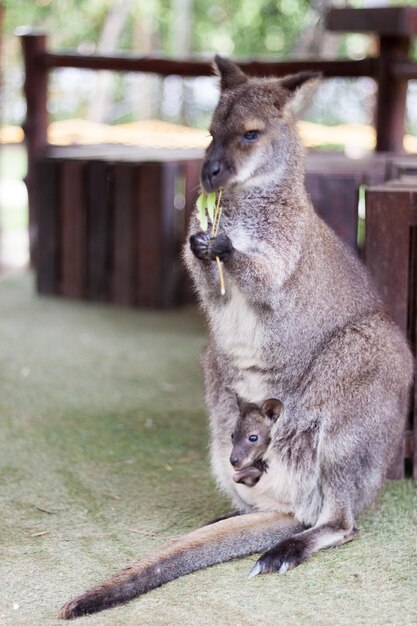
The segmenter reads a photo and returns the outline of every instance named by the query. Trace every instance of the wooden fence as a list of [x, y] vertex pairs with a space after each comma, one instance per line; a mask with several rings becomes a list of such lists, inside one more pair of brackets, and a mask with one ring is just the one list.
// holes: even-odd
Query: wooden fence
[[198, 191], [201, 160], [169, 160], [139, 163], [127, 160], [111, 161], [107, 158], [70, 159], [57, 155], [46, 157], [38, 162], [38, 216], [39, 238], [37, 277], [39, 292], [43, 294], [58, 294], [72, 298], [81, 298], [154, 308], [162, 308], [190, 302], [189, 289], [180, 260], [180, 249], [183, 243], [190, 212], [193, 208]]
[[[281, 75], [302, 70], [311, 69], [322, 72], [323, 77], [356, 77], [369, 76], [377, 81], [378, 89], [376, 113], [377, 151], [401, 152], [403, 144], [407, 81], [412, 78], [417, 78], [417, 63], [412, 62], [409, 57], [412, 40], [417, 34], [417, 7], [402, 7], [359, 9], [332, 9], [327, 16], [327, 26], [331, 31], [370, 32], [378, 37], [378, 53], [376, 57], [357, 60], [334, 60], [312, 59], [279, 62], [263, 61], [242, 61], [238, 64], [250, 75]], [[127, 55], [114, 55], [110, 56], [88, 55], [72, 52], [51, 52], [47, 50], [45, 35], [23, 29], [20, 31], [25, 65], [25, 92], [27, 104], [27, 114], [24, 127], [28, 151], [28, 169], [27, 182], [29, 198], [29, 219], [31, 258], [35, 262], [37, 238], [36, 196], [38, 187], [36, 180], [36, 161], [47, 152], [47, 129], [48, 123], [47, 102], [48, 76], [50, 71], [57, 68], [68, 67], [98, 70], [103, 69], [115, 71], [155, 73], [164, 76], [175, 74], [185, 77], [212, 75], [212, 62], [193, 59], [176, 60], [152, 56], [138, 57]]]
[[[184, 241], [189, 216], [194, 207], [198, 191], [201, 159], [169, 159], [140, 162], [130, 156], [111, 158], [107, 148], [104, 157], [97, 148], [85, 152], [85, 156], [69, 157], [67, 148], [55, 150], [37, 163], [38, 197], [38, 229], [39, 243], [37, 272], [39, 292], [146, 307], [162, 308], [189, 302], [190, 288], [181, 264], [179, 253]], [[357, 251], [358, 229], [358, 194], [361, 185], [381, 183], [386, 178], [387, 158], [383, 155], [356, 161], [349, 160], [339, 154], [310, 154], [307, 158], [306, 184], [316, 210], [345, 242]]]

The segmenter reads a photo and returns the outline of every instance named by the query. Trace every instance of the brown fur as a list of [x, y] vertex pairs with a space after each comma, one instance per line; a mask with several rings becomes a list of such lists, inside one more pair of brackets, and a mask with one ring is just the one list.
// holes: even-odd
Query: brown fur
[[[199, 529], [166, 544], [150, 555], [134, 563], [105, 582], [69, 602], [61, 609], [60, 618], [68, 619], [110, 608], [147, 592], [181, 576], [217, 563], [264, 550], [273, 545], [271, 530], [274, 536], [287, 537], [302, 529], [301, 525], [296, 523], [291, 516], [272, 512], [270, 513], [254, 513], [243, 517], [239, 516], [219, 521]], [[236, 542], [236, 535], [242, 536], [242, 532], [245, 537], [245, 544]]]
[[[281, 79], [248, 78], [227, 60], [216, 58], [223, 91], [211, 125], [213, 140], [207, 151], [201, 179], [207, 191], [224, 187], [220, 235], [214, 239], [200, 232], [196, 218], [190, 223], [191, 249], [186, 246], [185, 257], [209, 324], [209, 343], [204, 359], [206, 398], [210, 416], [212, 464], [218, 483], [244, 515], [215, 523], [165, 547], [99, 587], [68, 603], [61, 614], [67, 619], [125, 601], [190, 571], [266, 548], [251, 574], [292, 569], [319, 549], [349, 541], [355, 535], [355, 516], [375, 497], [402, 437], [413, 371], [412, 356], [401, 333], [389, 319], [364, 267], [314, 212], [304, 186], [303, 154], [289, 106], [293, 93], [309, 78], [309, 74]], [[229, 458], [231, 450], [230, 434], [238, 417], [235, 395], [259, 405], [267, 397], [281, 398], [286, 410], [277, 422], [266, 459], [270, 467], [253, 488], [235, 483]], [[215, 256], [223, 260], [227, 296], [220, 295]]]

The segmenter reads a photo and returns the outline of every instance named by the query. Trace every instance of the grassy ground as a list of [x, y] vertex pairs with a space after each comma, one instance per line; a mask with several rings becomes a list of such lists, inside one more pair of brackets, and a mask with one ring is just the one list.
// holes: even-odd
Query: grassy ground
[[[56, 614], [62, 603], [158, 544], [228, 510], [228, 505], [214, 489], [207, 463], [207, 429], [204, 415], [199, 357], [205, 338], [197, 315], [192, 311], [155, 314], [34, 297], [30, 277], [0, 278], [0, 529], [0, 625], [57, 625]], [[371, 511], [359, 521], [362, 536], [356, 542], [315, 555], [310, 562], [284, 576], [260, 577], [250, 581], [245, 577], [254, 558], [221, 565], [173, 582], [125, 606], [78, 620], [80, 624], [95, 626], [141, 625], [258, 626], [313, 624], [335, 626], [417, 624], [417, 548], [416, 529], [417, 489], [410, 481], [391, 483]]]

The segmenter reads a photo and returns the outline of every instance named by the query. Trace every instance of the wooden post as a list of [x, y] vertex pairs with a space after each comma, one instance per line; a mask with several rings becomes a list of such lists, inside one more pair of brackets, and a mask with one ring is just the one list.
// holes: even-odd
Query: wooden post
[[36, 265], [37, 235], [37, 218], [36, 211], [37, 201], [36, 197], [38, 186], [36, 180], [36, 161], [43, 153], [47, 144], [47, 128], [48, 124], [47, 103], [47, 70], [43, 63], [42, 57], [46, 51], [46, 37], [43, 33], [23, 28], [16, 32], [21, 39], [25, 69], [25, 76], [24, 89], [27, 106], [26, 119], [24, 125], [25, 138], [28, 154], [28, 169], [25, 181], [28, 189], [29, 207], [29, 230], [31, 263]]
[[417, 35], [417, 7], [403, 6], [401, 7], [381, 7], [357, 9], [349, 8], [331, 9], [327, 16], [326, 25], [329, 30], [343, 32], [361, 32], [375, 34], [379, 39], [379, 57], [375, 59], [376, 65], [375, 77], [378, 83], [377, 107], [375, 121], [377, 136], [376, 151], [382, 151], [403, 152], [404, 124], [407, 87], [407, 78], [397, 73], [398, 65], [409, 62], [409, 55], [411, 39]]
[[403, 153], [403, 141], [405, 129], [406, 101], [408, 83], [406, 79], [392, 75], [390, 69], [395, 61], [405, 61], [409, 60], [410, 42], [410, 37], [392, 36], [381, 36], [378, 62], [378, 89], [375, 121], [377, 138], [376, 151]]
[[[410, 279], [411, 226], [415, 226], [416, 218], [417, 196], [416, 188], [397, 185], [389, 182], [382, 186], [369, 188], [366, 192], [366, 263], [393, 319], [398, 325], [406, 336], [410, 336], [410, 326], [416, 322], [410, 319], [410, 301], [414, 287]], [[402, 478], [404, 474], [404, 442], [395, 458], [389, 474], [389, 478]], [[414, 423], [416, 408], [414, 406]]]

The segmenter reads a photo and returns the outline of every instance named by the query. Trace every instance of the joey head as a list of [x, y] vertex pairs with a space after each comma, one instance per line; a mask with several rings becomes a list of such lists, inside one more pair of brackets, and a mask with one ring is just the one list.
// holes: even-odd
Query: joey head
[[263, 457], [271, 442], [271, 429], [281, 414], [283, 406], [279, 400], [271, 398], [265, 401], [260, 407], [254, 404], [246, 403], [238, 397], [238, 404], [240, 413], [231, 437], [233, 446], [230, 457], [230, 462], [237, 471], [233, 474], [233, 480], [237, 483], [242, 483], [250, 487], [255, 486], [263, 472], [267, 470], [267, 464]]

